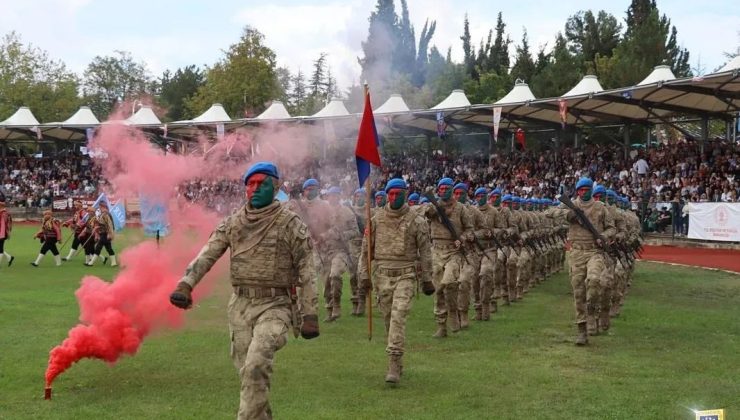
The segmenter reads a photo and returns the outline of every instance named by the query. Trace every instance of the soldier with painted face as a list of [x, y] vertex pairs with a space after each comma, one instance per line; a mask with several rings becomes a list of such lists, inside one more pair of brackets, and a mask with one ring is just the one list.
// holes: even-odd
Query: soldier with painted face
[[387, 194], [385, 191], [381, 190], [382, 191], [377, 191], [374, 196], [375, 203], [375, 207], [372, 210], [371, 214], [374, 216], [378, 211], [382, 211], [386, 205], [387, 203]]
[[[357, 261], [350, 248], [350, 242], [359, 236], [357, 221], [351, 210], [345, 206], [341, 205], [340, 200], [341, 188], [333, 187], [328, 190], [327, 200], [334, 212], [332, 226], [325, 235], [327, 261], [330, 265], [330, 272], [326, 279], [324, 289], [324, 297], [326, 302], [330, 302], [331, 312], [325, 321], [332, 322], [341, 317], [341, 298], [343, 286], [342, 274], [346, 272], [352, 277], [356, 277]], [[353, 315], [356, 315], [357, 307], [357, 302], [353, 302]]]
[[508, 306], [516, 297], [516, 283], [518, 276], [519, 259], [523, 242], [520, 232], [521, 218], [517, 211], [512, 210], [514, 202], [514, 196], [507, 194], [501, 198], [501, 212], [508, 225], [507, 231], [509, 239], [507, 248], [506, 269], [503, 278], [501, 296], [503, 300], [503, 304]]
[[497, 247], [494, 237], [500, 242], [503, 238], [502, 218], [498, 210], [489, 204], [488, 190], [483, 187], [476, 189], [474, 196], [478, 211], [482, 217], [483, 232], [480, 241], [484, 249], [477, 281], [473, 282], [474, 305], [476, 313], [476, 320], [488, 321], [490, 317], [492, 296], [494, 288], [494, 272], [500, 268], [498, 252], [504, 252]]
[[[461, 329], [467, 329], [469, 325], [469, 317], [470, 301], [475, 288], [479, 288], [479, 277], [481, 265], [482, 253], [473, 242], [466, 245], [466, 256], [461, 273], [458, 295], [458, 309], [460, 317], [460, 325]], [[487, 231], [484, 218], [478, 208], [471, 205], [468, 199], [468, 185], [463, 183], [457, 183], [453, 189], [453, 197], [464, 206], [474, 226], [473, 234], [480, 239], [483, 239]]]
[[[411, 309], [418, 276], [420, 277], [423, 292], [427, 295], [432, 295], [435, 290], [431, 279], [432, 267], [431, 247], [427, 222], [406, 204], [407, 185], [403, 179], [397, 178], [390, 180], [386, 186], [388, 202], [384, 210], [373, 215], [371, 236], [373, 245], [372, 277], [372, 285], [378, 300], [379, 308], [384, 318], [387, 336], [386, 352], [389, 357], [389, 365], [385, 381], [392, 384], [399, 383], [402, 371], [402, 358], [405, 352], [405, 331], [406, 319]], [[368, 237], [363, 240], [362, 256], [359, 261], [358, 271], [365, 287], [369, 287], [369, 278], [367, 268]], [[420, 268], [416, 268], [418, 260]]]
[[[513, 253], [510, 244], [510, 238], [512, 234], [509, 224], [510, 210], [506, 209], [502, 206], [502, 191], [498, 188], [496, 188], [488, 194], [488, 204], [491, 211], [495, 211], [495, 216], [493, 213], [487, 217], [494, 221], [494, 233], [498, 234], [498, 238], [504, 248], [496, 250], [496, 260], [492, 267], [482, 266], [481, 271], [481, 275], [489, 275], [489, 269], [492, 277], [490, 307], [490, 313], [497, 313], [498, 305], [497, 300], [505, 296], [508, 305], [508, 287], [506, 281], [507, 264], [509, 256]], [[510, 258], [516, 259], [516, 255]]]
[[[602, 290], [607, 287], [607, 281], [604, 277], [605, 264], [603, 248], [606, 244], [594, 238], [593, 234], [581, 224], [573, 210], [568, 210], [567, 219], [570, 224], [568, 236], [572, 246], [569, 260], [570, 264], [571, 282], [576, 312], [576, 321], [578, 328], [577, 345], [588, 345], [588, 334], [595, 334], [597, 330], [596, 317], [601, 302]], [[604, 203], [596, 201], [592, 198], [593, 182], [590, 178], [581, 178], [576, 185], [577, 199], [573, 201], [574, 205], [582, 210], [585, 215], [601, 235], [608, 241], [615, 235], [615, 225]]]
[[460, 321], [458, 309], [458, 293], [461, 271], [464, 263], [463, 252], [463, 241], [470, 241], [474, 227], [473, 222], [463, 205], [453, 198], [453, 180], [449, 178], [442, 178], [438, 183], [437, 188], [439, 209], [444, 212], [454, 228], [459, 238], [454, 238], [452, 234], [442, 222], [434, 205], [430, 203], [425, 208], [424, 215], [430, 222], [432, 245], [433, 269], [433, 280], [436, 291], [435, 296], [434, 312], [437, 329], [434, 336], [440, 338], [447, 337], [447, 324], [449, 320], [451, 332], [456, 332], [460, 331]]
[[[280, 182], [277, 166], [269, 162], [260, 162], [253, 165], [243, 177], [246, 188], [247, 204], [221, 222], [197, 256], [188, 266], [183, 277], [170, 297], [170, 303], [185, 310], [192, 306], [191, 291], [224, 253], [230, 251], [230, 278], [233, 291], [228, 306], [228, 315], [231, 340], [231, 357], [242, 381], [238, 419], [270, 419], [272, 414], [268, 398], [275, 354], [287, 343], [288, 331], [292, 328], [307, 340], [319, 336], [317, 312], [318, 303], [312, 254], [312, 246], [307, 227], [296, 214], [276, 200]], [[303, 311], [299, 317], [297, 306]], [[301, 305], [295, 305], [298, 298]]]
[[[514, 288], [512, 292], [510, 284], [509, 298], [511, 302], [515, 302], [520, 301], [523, 297], [524, 290], [526, 284], [528, 286], [532, 271], [532, 266], [531, 266], [533, 254], [529, 247], [522, 247], [518, 255], [517, 268], [517, 275], [514, 284]], [[513, 223], [518, 225], [518, 230], [520, 238], [524, 241], [528, 240], [533, 234], [533, 224], [530, 217], [522, 207], [524, 203], [524, 199], [517, 197], [512, 197], [512, 218]]]
[[409, 195], [408, 200], [408, 206], [411, 207], [417, 206], [419, 203], [419, 201], [420, 197], [418, 193], [413, 193]]
[[[596, 328], [593, 334], [603, 331], [607, 331], [610, 326], [610, 316], [612, 296], [616, 287], [616, 279], [615, 274], [618, 262], [615, 256], [604, 253], [604, 263], [605, 269], [603, 275], [605, 281], [600, 294], [600, 303], [597, 308], [596, 321]], [[617, 240], [621, 241], [625, 230], [625, 226], [623, 221], [619, 214], [617, 214], [616, 209], [607, 204], [607, 189], [602, 185], [597, 185], [593, 190], [592, 196], [594, 200], [605, 204], [605, 207], [614, 223], [616, 229], [615, 234], [610, 242], [610, 246]]]

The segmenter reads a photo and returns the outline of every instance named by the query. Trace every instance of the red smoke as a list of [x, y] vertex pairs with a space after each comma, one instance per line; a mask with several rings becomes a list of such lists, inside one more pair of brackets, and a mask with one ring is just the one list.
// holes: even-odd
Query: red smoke
[[[164, 238], [160, 248], [151, 239], [125, 250], [121, 256], [122, 269], [110, 284], [93, 276], [85, 276], [76, 294], [80, 308], [80, 323], [69, 331], [68, 337], [51, 351], [45, 379], [49, 387], [56, 377], [82, 358], [97, 358], [114, 364], [122, 355], [135, 355], [146, 336], [162, 328], [176, 328], [182, 325], [184, 312], [170, 304], [168, 297], [183, 274], [187, 264], [196, 254], [216, 225], [218, 218], [197, 204], [176, 199], [177, 187], [190, 179], [238, 179], [248, 166], [252, 148], [252, 138], [245, 133], [230, 134], [216, 143], [205, 138], [199, 140], [200, 155], [165, 154], [161, 148], [152, 144], [143, 133], [121, 124], [102, 125], [89, 147], [94, 152], [104, 152], [106, 157], [94, 162], [102, 166], [104, 178], [110, 183], [109, 191], [118, 199], [132, 198], [142, 194], [168, 204], [170, 235]], [[283, 171], [302, 162], [312, 152], [306, 129], [281, 129], [256, 130], [255, 135], [263, 146], [255, 160], [275, 160]], [[196, 302], [211, 289], [209, 279], [217, 278], [219, 270], [213, 270], [193, 294]]]

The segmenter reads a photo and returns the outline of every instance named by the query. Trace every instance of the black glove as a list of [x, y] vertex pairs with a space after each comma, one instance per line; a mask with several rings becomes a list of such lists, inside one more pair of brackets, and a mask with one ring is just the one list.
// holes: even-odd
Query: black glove
[[300, 329], [301, 336], [305, 339], [311, 339], [315, 338], [319, 336], [319, 332], [318, 315], [305, 315]]
[[175, 290], [171, 294], [169, 298], [172, 305], [182, 309], [189, 309], [192, 305], [192, 297], [191, 295], [192, 287], [188, 284], [182, 281], [178, 283], [178, 284]]
[[425, 281], [423, 282], [422, 283], [422, 290], [425, 295], [429, 296], [435, 293], [435, 288], [432, 282], [430, 281]]

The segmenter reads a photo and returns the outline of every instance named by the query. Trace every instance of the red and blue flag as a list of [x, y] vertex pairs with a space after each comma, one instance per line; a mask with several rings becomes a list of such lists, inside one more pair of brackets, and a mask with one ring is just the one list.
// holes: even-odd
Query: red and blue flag
[[371, 104], [369, 92], [366, 92], [364, 109], [357, 140], [355, 154], [358, 173], [359, 187], [363, 186], [370, 173], [370, 164], [381, 167], [381, 163], [378, 149], [379, 141]]

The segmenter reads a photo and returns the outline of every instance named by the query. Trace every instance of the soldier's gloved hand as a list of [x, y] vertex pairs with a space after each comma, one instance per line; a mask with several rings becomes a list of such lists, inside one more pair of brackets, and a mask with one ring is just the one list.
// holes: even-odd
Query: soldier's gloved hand
[[304, 339], [312, 339], [317, 337], [321, 334], [319, 334], [318, 315], [303, 315], [303, 320], [300, 331], [301, 335]]
[[422, 283], [422, 290], [425, 295], [429, 296], [435, 293], [435, 288], [432, 282], [430, 281], [425, 281], [423, 282]]
[[191, 293], [193, 288], [188, 284], [186, 282], [180, 281], [177, 285], [176, 289], [171, 293], [169, 298], [172, 305], [182, 309], [188, 309], [192, 307], [192, 298]]

